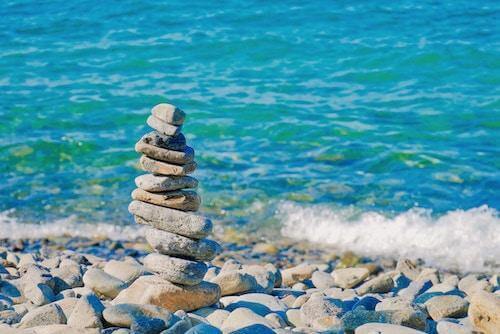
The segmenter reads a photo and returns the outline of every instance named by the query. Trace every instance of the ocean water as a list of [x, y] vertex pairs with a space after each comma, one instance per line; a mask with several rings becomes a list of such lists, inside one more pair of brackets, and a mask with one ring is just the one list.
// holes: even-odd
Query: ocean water
[[148, 130], [145, 121], [150, 108], [158, 102], [173, 102], [189, 114], [183, 131], [196, 152], [204, 212], [214, 218], [218, 227], [227, 226], [333, 244], [371, 255], [417, 256], [439, 266], [454, 266], [464, 270], [483, 270], [499, 264], [500, 252], [499, 142], [500, 118], [500, 5], [494, 1], [458, 1], [439, 3], [432, 1], [294, 1], [284, 2], [248, 1], [209, 2], [157, 1], [64, 1], [37, 2], [5, 0], [0, 6], [0, 237], [39, 236], [54, 233], [105, 234], [117, 239], [138, 234], [126, 209], [135, 176], [140, 174], [133, 145]]

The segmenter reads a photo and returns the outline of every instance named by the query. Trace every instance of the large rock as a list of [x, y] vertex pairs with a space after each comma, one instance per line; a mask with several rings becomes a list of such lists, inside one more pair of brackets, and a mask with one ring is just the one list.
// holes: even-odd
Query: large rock
[[424, 303], [431, 318], [436, 321], [440, 320], [444, 318], [461, 318], [467, 316], [467, 312], [469, 304], [467, 301], [459, 296], [453, 295], [442, 295], [440, 296], [436, 296], [431, 298]]
[[336, 284], [331, 274], [321, 271], [315, 271], [312, 275], [311, 280], [314, 286], [319, 289], [327, 289], [332, 287]]
[[127, 283], [131, 283], [132, 282], [139, 277], [144, 274], [145, 268], [139, 264], [130, 262], [113, 260], [106, 263], [103, 269], [106, 273], [115, 277]]
[[103, 327], [101, 319], [104, 307], [97, 296], [92, 294], [90, 295], [82, 296], [76, 304], [73, 311], [67, 321], [67, 324], [74, 328], [101, 328]]
[[192, 162], [182, 165], [177, 165], [164, 162], [150, 158], [145, 155], [142, 155], [139, 162], [142, 169], [155, 174], [166, 175], [183, 176], [191, 173], [195, 171], [196, 167], [196, 163]]
[[248, 292], [252, 291], [257, 288], [257, 283], [254, 277], [249, 274], [238, 271], [224, 271], [220, 273], [213, 279], [211, 281], [219, 286], [221, 290], [221, 295], [224, 296], [231, 295], [239, 293]]
[[145, 143], [141, 139], [136, 143], [135, 148], [136, 152], [141, 153], [147, 156], [157, 160], [180, 165], [186, 164], [194, 160], [194, 149], [188, 146], [185, 147], [183, 151], [170, 150], [159, 147], [149, 144]]
[[296, 283], [301, 282], [312, 277], [313, 272], [317, 271], [317, 266], [306, 264], [302, 264], [297, 266], [285, 269], [281, 271], [282, 278], [282, 282], [284, 286], [292, 286]]
[[387, 274], [383, 274], [364, 283], [355, 290], [359, 295], [363, 295], [369, 293], [386, 293], [391, 291], [394, 287], [394, 282], [391, 276]]
[[162, 254], [166, 255], [184, 257], [205, 261], [210, 261], [221, 252], [221, 248], [219, 244], [213, 240], [205, 239], [194, 240], [183, 236], [172, 233], [151, 228], [147, 228], [145, 232], [146, 239], [153, 248]]
[[152, 276], [143, 276], [138, 279], [128, 288], [124, 290], [113, 300], [113, 304], [127, 303], [146, 304], [151, 304], [166, 308], [171, 311], [181, 310], [189, 311], [214, 304], [220, 297], [220, 289], [218, 285], [203, 281], [199, 285], [191, 286], [176, 285], [154, 275]]
[[165, 122], [151, 115], [147, 119], [147, 124], [152, 128], [162, 134], [169, 136], [173, 136], [177, 135], [180, 131], [181, 130], [181, 126], [176, 126]]
[[151, 192], [164, 192], [177, 190], [181, 189], [192, 188], [196, 188], [198, 185], [198, 181], [194, 178], [190, 176], [168, 176], [149, 174], [144, 174], [135, 178], [135, 182], [136, 186], [146, 191]]
[[300, 309], [302, 323], [315, 327], [315, 329], [320, 330], [326, 329], [330, 325], [335, 325], [340, 323], [340, 317], [344, 311], [342, 301], [330, 298], [316, 296], [311, 298], [305, 303], [304, 303]]
[[380, 323], [367, 323], [355, 329], [355, 334], [425, 334], [425, 332], [406, 327], [397, 325]]
[[205, 263], [172, 257], [156, 253], [151, 253], [144, 258], [143, 262], [147, 269], [156, 273], [162, 278], [171, 282], [186, 285], [195, 285], [201, 282], [207, 270]]
[[396, 267], [396, 271], [401, 273], [405, 275], [407, 277], [412, 280], [416, 280], [420, 273], [420, 271], [417, 266], [412, 260], [408, 259], [400, 259], [397, 263]]
[[243, 265], [239, 272], [251, 275], [255, 279], [256, 283], [256, 287], [251, 291], [262, 293], [270, 293], [273, 289], [275, 285], [277, 278], [276, 276], [279, 275], [279, 271], [275, 267], [270, 264], [265, 266], [257, 265]]
[[115, 277], [108, 274], [102, 270], [97, 268], [89, 268], [83, 277], [83, 281], [86, 287], [87, 287], [94, 291], [96, 294], [107, 297], [112, 298], [116, 297], [120, 291], [126, 287], [126, 283], [119, 279]]
[[342, 269], [337, 269], [332, 272], [332, 276], [334, 280], [336, 285], [342, 288], [347, 289], [355, 287], [369, 276], [369, 270], [365, 268], [346, 268]]
[[22, 318], [20, 323], [19, 328], [28, 328], [38, 326], [57, 324], [65, 324], [67, 320], [60, 306], [56, 304], [52, 303], [38, 308], [35, 308], [30, 311]]
[[201, 200], [198, 194], [194, 191], [185, 190], [181, 190], [157, 193], [151, 193], [138, 188], [132, 192], [131, 197], [135, 200], [137, 200], [161, 206], [180, 210], [185, 211], [197, 211], [200, 205]]
[[186, 116], [185, 112], [173, 105], [166, 103], [160, 103], [152, 108], [151, 112], [154, 117], [167, 123], [175, 125], [182, 125]]
[[202, 216], [186, 213], [181, 211], [158, 206], [139, 201], [132, 201], [128, 208], [129, 212], [136, 216], [136, 223], [149, 225], [157, 229], [177, 234], [191, 238], [200, 239], [206, 237], [212, 230], [212, 222], [208, 219]]
[[174, 320], [171, 312], [164, 308], [158, 306], [146, 304], [144, 305], [125, 303], [109, 306], [103, 312], [103, 317], [109, 324], [120, 327], [130, 327], [134, 320], [141, 318], [155, 318], [163, 320], [168, 325]]
[[498, 334], [500, 327], [500, 296], [492, 293], [481, 291], [477, 291], [472, 297], [468, 312], [469, 317], [476, 328], [487, 334]]
[[182, 133], [175, 136], [167, 136], [163, 135], [158, 132], [154, 131], [146, 134], [140, 139], [141, 142], [166, 149], [179, 151], [183, 151], [186, 147], [186, 139]]

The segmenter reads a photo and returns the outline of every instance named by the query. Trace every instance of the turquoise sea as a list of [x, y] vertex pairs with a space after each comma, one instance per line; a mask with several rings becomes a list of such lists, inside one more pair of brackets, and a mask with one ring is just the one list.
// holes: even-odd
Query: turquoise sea
[[[131, 225], [132, 219], [126, 210], [138, 171], [134, 144], [148, 129], [145, 121], [151, 107], [160, 102], [171, 102], [189, 114], [183, 131], [196, 152], [204, 212], [214, 218], [218, 225], [271, 233], [277, 230], [288, 236], [332, 243], [362, 252], [414, 254], [448, 266], [451, 256], [474, 257], [484, 262], [500, 257], [500, 220], [498, 215], [500, 180], [500, 4], [496, 1], [282, 1], [228, 1], [223, 3], [206, 1], [4, 1], [0, 3], [0, 220], [4, 223], [0, 238], [24, 231], [36, 234], [34, 223], [80, 226], [87, 224]], [[445, 252], [430, 251], [432, 242], [443, 242]]]

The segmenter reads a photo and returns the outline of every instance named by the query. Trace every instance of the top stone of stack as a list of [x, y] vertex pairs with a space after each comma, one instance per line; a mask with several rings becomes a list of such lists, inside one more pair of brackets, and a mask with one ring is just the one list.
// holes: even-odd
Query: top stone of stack
[[155, 106], [151, 111], [152, 115], [148, 117], [147, 122], [148, 125], [162, 134], [169, 136], [174, 136], [179, 133], [185, 118], [185, 113], [180, 109], [170, 104], [162, 103]]

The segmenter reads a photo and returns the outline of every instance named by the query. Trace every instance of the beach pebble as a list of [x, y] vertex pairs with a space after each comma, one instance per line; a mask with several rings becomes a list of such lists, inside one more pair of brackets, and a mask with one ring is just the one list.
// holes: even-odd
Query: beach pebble
[[167, 325], [171, 323], [173, 319], [172, 317], [172, 313], [165, 309], [164, 308], [149, 304], [143, 304], [145, 305], [124, 303], [125, 304], [119, 304], [106, 307], [102, 313], [103, 318], [110, 324], [120, 327], [130, 327], [134, 320], [141, 318], [155, 318], [160, 319]]
[[129, 212], [142, 219], [136, 220], [139, 224], [144, 224], [149, 225], [160, 230], [177, 234], [191, 238], [200, 239], [205, 237], [212, 232], [212, 222], [208, 219], [202, 216], [197, 215], [163, 207], [157, 206], [147, 203], [139, 201], [132, 201], [128, 207]]
[[186, 334], [222, 334], [221, 330], [211, 325], [205, 324], [198, 324], [187, 331]]
[[185, 211], [194, 211], [198, 210], [201, 200], [199, 196], [195, 191], [189, 190], [180, 190], [165, 192], [157, 193], [153, 193], [145, 191], [139, 188], [137, 188], [132, 192], [131, 197], [135, 200], [146, 202], [152, 204], [170, 208]]
[[145, 228], [145, 235], [146, 239], [151, 246], [161, 254], [172, 256], [180, 256], [203, 261], [209, 261], [219, 254], [222, 250], [219, 244], [213, 240], [205, 239], [194, 240], [183, 236], [172, 233], [151, 228]]
[[479, 291], [487, 291], [489, 292], [493, 290], [491, 284], [483, 277], [473, 274], [471, 274], [464, 277], [460, 280], [458, 284], [458, 288], [463, 291], [469, 296], [473, 295]]
[[44, 284], [30, 284], [24, 288], [24, 293], [25, 297], [32, 303], [35, 305], [40, 306], [48, 304], [55, 300], [55, 296], [53, 291], [48, 285]]
[[354, 332], [356, 334], [425, 334], [425, 332], [406, 327], [397, 325], [380, 323], [368, 323], [358, 327]]
[[317, 271], [317, 267], [313, 265], [302, 264], [297, 266], [285, 269], [281, 271], [283, 285], [288, 287], [292, 286], [296, 283], [301, 282], [312, 277], [313, 272]]
[[149, 174], [144, 174], [135, 178], [135, 182], [136, 186], [145, 191], [152, 192], [162, 192], [173, 191], [181, 189], [190, 188], [196, 188], [198, 185], [198, 181], [194, 178], [190, 176], [168, 176]]
[[64, 298], [66, 299], [59, 300], [53, 303], [59, 306], [63, 312], [66, 319], [69, 319], [75, 307], [79, 300], [78, 298]]
[[279, 314], [275, 313], [270, 313], [264, 316], [269, 322], [274, 329], [279, 328], [283, 328], [287, 326], [287, 325], [284, 319]]
[[28, 328], [38, 326], [57, 324], [65, 324], [67, 320], [60, 306], [56, 304], [52, 303], [31, 310], [22, 318], [20, 323], [19, 328]]
[[222, 327], [223, 322], [226, 320], [230, 313], [229, 311], [220, 309], [218, 309], [206, 316], [207, 321], [212, 325], [218, 328]]
[[108, 274], [117, 278], [126, 283], [130, 283], [145, 273], [145, 267], [137, 263], [126, 262], [124, 261], [111, 260], [105, 264], [103, 268], [103, 271]]
[[177, 283], [187, 285], [194, 285], [198, 284], [202, 281], [207, 270], [205, 263], [188, 260], [183, 259], [160, 254], [158, 253], [151, 253], [143, 259], [144, 266], [149, 270], [156, 273], [161, 277], [173, 283]]
[[166, 149], [180, 151], [184, 150], [186, 146], [186, 139], [184, 135], [180, 133], [174, 136], [167, 136], [160, 133], [156, 131], [152, 131], [144, 135], [140, 140], [146, 144], [148, 144]]
[[343, 269], [335, 269], [331, 274], [335, 282], [336, 286], [346, 289], [355, 287], [369, 276], [369, 270], [365, 268], [347, 268]]
[[132, 334], [158, 334], [165, 329], [166, 329], [166, 325], [167, 326], [163, 320], [156, 318], [139, 317], [133, 320], [133, 321], [130, 327]]
[[151, 158], [145, 155], [142, 155], [139, 161], [140, 167], [145, 171], [155, 174], [165, 175], [180, 176], [184, 176], [191, 173], [195, 171], [197, 166], [195, 162], [190, 162], [183, 165], [177, 165], [165, 162]]
[[241, 273], [248, 274], [254, 278], [256, 284], [252, 291], [252, 292], [269, 293], [273, 290], [276, 282], [276, 277], [279, 273], [274, 266], [248, 265], [243, 265], [240, 271]]
[[272, 325], [269, 320], [255, 313], [251, 310], [247, 308], [242, 307], [234, 310], [230, 314], [224, 322], [221, 328], [223, 332], [231, 332], [245, 328], [252, 328], [256, 329], [261, 327], [255, 325], [261, 325], [266, 327], [270, 329]]
[[124, 290], [111, 302], [116, 305], [122, 303], [151, 304], [166, 308], [171, 311], [181, 310], [190, 311], [214, 304], [220, 298], [220, 289], [218, 285], [203, 281], [199, 285], [191, 286], [176, 285], [153, 275], [151, 276], [143, 276], [137, 279], [131, 286]]
[[51, 273], [55, 280], [55, 290], [60, 291], [65, 290], [70, 288], [83, 287], [83, 275], [79, 266], [64, 266], [57, 268], [52, 269]]
[[211, 280], [211, 282], [217, 284], [220, 288], [222, 296], [232, 295], [234, 294], [248, 292], [252, 291], [257, 288], [257, 283], [254, 277], [248, 274], [237, 271], [221, 271], [216, 277]]
[[96, 295], [91, 294], [91, 295], [84, 296], [79, 299], [74, 308], [73, 311], [67, 320], [67, 324], [74, 328], [102, 328], [103, 326], [101, 319], [104, 306]]
[[154, 106], [151, 110], [151, 114], [158, 119], [170, 124], [177, 125], [182, 125], [186, 116], [185, 112], [179, 108], [173, 105], [166, 103], [161, 103]]
[[437, 321], [446, 318], [461, 318], [467, 316], [467, 312], [469, 305], [467, 301], [460, 297], [455, 295], [444, 295], [433, 297], [426, 301], [425, 304], [427, 311], [433, 320]]
[[498, 333], [500, 326], [500, 296], [495, 294], [483, 291], [476, 291], [474, 295], [472, 296], [468, 312], [469, 317], [474, 327], [488, 334]]
[[181, 130], [181, 126], [176, 126], [168, 123], [159, 119], [152, 115], [147, 118], [147, 119], [146, 123], [152, 128], [162, 134], [168, 136], [173, 136], [177, 135], [180, 131]]
[[313, 284], [316, 288], [323, 289], [327, 289], [334, 286], [335, 282], [331, 274], [321, 271], [315, 271], [312, 275], [311, 280]]
[[464, 326], [463, 324], [450, 322], [451, 321], [440, 321], [437, 323], [436, 330], [437, 334], [474, 334], [473, 328], [470, 326]]
[[412, 260], [408, 259], [399, 259], [397, 263], [395, 271], [403, 274], [411, 280], [416, 280], [420, 273], [420, 271], [417, 266]]
[[126, 284], [121, 280], [104, 272], [103, 270], [95, 268], [91, 268], [86, 271], [83, 277], [83, 281], [86, 287], [94, 291], [96, 294], [111, 298], [113, 298], [117, 296], [119, 292], [125, 288]]
[[356, 289], [356, 293], [361, 296], [370, 293], [386, 293], [391, 291], [394, 287], [394, 282], [391, 276], [387, 274], [381, 274], [379, 276], [367, 281], [357, 288]]
[[[313, 325], [313, 322], [322, 323], [328, 323], [326, 318], [338, 318], [345, 311], [343, 308], [342, 301], [326, 297], [311, 297], [308, 301], [301, 306], [300, 310], [302, 323], [311, 326]], [[339, 319], [331, 320], [331, 325], [339, 324]], [[315, 329], [321, 330], [326, 328], [317, 326]]]
[[194, 151], [192, 147], [187, 146], [181, 151], [171, 150], [163, 148], [148, 144], [141, 140], [136, 143], [135, 148], [136, 152], [141, 153], [156, 160], [163, 161], [169, 163], [183, 165], [192, 162], [194, 159]]
[[267, 294], [261, 293], [249, 293], [237, 297], [232, 301], [225, 306], [225, 309], [231, 312], [232, 311], [238, 308], [243, 307], [250, 309], [254, 312], [262, 316], [264, 316], [270, 313], [278, 313], [284, 316], [286, 311], [286, 306], [276, 297]]
[[161, 334], [184, 334], [189, 331], [192, 327], [190, 320], [187, 317], [178, 321], [172, 326], [162, 332]]

